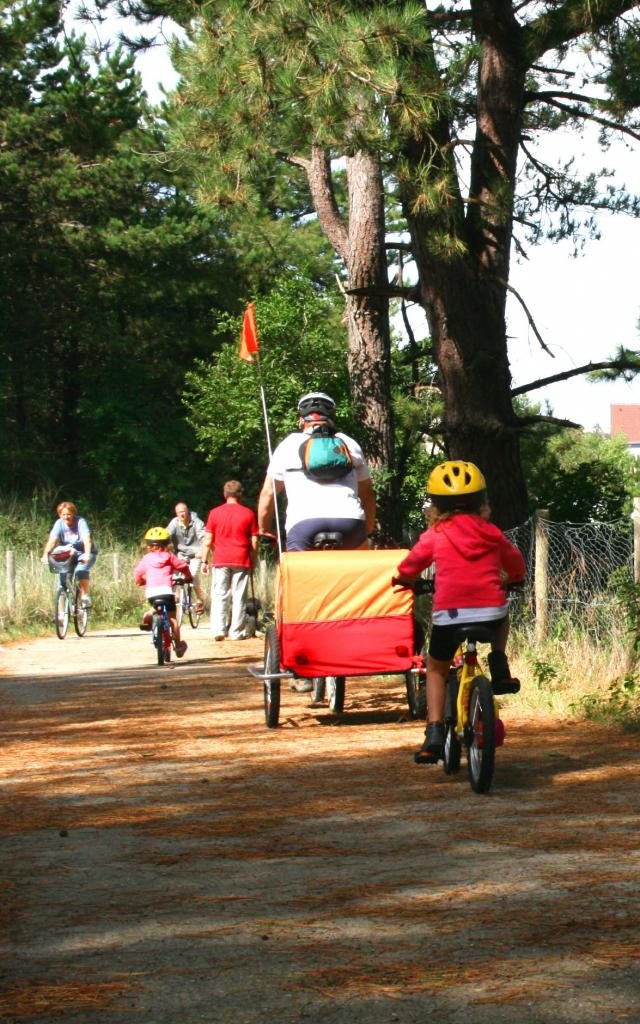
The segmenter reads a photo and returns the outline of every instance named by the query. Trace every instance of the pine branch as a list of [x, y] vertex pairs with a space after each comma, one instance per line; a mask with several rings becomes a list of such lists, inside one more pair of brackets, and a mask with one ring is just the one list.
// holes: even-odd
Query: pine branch
[[420, 302], [420, 290], [418, 286], [401, 286], [390, 284], [387, 286], [378, 286], [374, 285], [362, 287], [350, 288], [345, 289], [345, 294], [361, 297], [373, 297], [402, 298], [414, 302]]
[[543, 350], [549, 354], [552, 358], [556, 358], [544, 341], [524, 300], [515, 288], [502, 278], [496, 277], [497, 282], [514, 295], [522, 307], [527, 317], [528, 322], [531, 327]]
[[574, 117], [592, 121], [609, 129], [626, 134], [640, 142], [640, 134], [625, 126], [619, 122], [615, 122], [597, 115], [593, 112], [582, 110], [576, 107], [572, 107], [550, 97], [554, 94], [546, 96], [542, 93], [534, 94], [535, 98], [543, 98], [546, 103]]
[[602, 370], [615, 369], [621, 372], [628, 370], [636, 373], [640, 372], [640, 365], [638, 360], [628, 359], [616, 359], [596, 363], [591, 362], [580, 367], [574, 368], [552, 376], [539, 379], [511, 390], [511, 398], [515, 397], [560, 381]]
[[555, 8], [547, 8], [523, 30], [524, 52], [528, 53], [531, 64], [535, 62], [547, 51], [561, 48], [566, 44], [588, 33], [594, 33], [612, 23], [616, 18], [637, 7], [637, 0], [601, 0], [596, 4], [585, 4], [583, 0], [566, 0]]
[[583, 429], [583, 425], [577, 423], [573, 421], [560, 418], [549, 415], [531, 415], [523, 417], [519, 417], [519, 429], [523, 429], [529, 426], [541, 423], [546, 423], [555, 425], [566, 428]]

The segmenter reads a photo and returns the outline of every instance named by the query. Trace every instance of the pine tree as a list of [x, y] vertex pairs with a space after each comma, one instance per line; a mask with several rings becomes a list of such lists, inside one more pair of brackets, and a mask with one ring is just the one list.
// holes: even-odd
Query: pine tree
[[[562, 126], [596, 122], [605, 138], [616, 132], [638, 140], [638, 47], [637, 1], [607, 0], [595, 7], [583, 0], [543, 4], [505, 0], [473, 0], [431, 10], [413, 0], [339, 0], [330, 4], [316, 0], [279, 0], [248, 5], [234, 0], [184, 4], [180, 19], [191, 26], [193, 45], [184, 47], [177, 60], [186, 80], [178, 95], [181, 113], [178, 143], [207, 159], [209, 194], [247, 200], [257, 177], [279, 162], [317, 171], [317, 185], [310, 179], [315, 207], [337, 252], [344, 256], [329, 158], [361, 159], [382, 170], [385, 183], [401, 199], [419, 277], [417, 292], [427, 314], [445, 407], [439, 433], [451, 456], [478, 461], [487, 475], [497, 520], [506, 527], [526, 516], [527, 498], [519, 451], [519, 436], [536, 418], [519, 419], [513, 409], [505, 319], [511, 251], [550, 234], [555, 238], [590, 229], [592, 211], [604, 208], [638, 214], [638, 201], [592, 176], [582, 179], [577, 168], [552, 166], [543, 153], [543, 136]], [[375, 306], [397, 291], [378, 276], [360, 280], [347, 263], [346, 292], [365, 318], [376, 318]], [[589, 46], [594, 54], [593, 69], [582, 86], [575, 70], [576, 49]], [[612, 368], [637, 370], [640, 356], [632, 353], [624, 360], [611, 359]], [[379, 184], [367, 200], [371, 219], [379, 205]], [[163, 4], [140, 4], [158, 13]]]

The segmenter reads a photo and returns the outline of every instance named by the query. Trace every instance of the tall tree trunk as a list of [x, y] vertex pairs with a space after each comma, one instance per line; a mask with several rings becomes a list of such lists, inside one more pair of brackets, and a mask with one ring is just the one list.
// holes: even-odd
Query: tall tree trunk
[[[511, 377], [508, 359], [505, 311], [513, 217], [515, 175], [524, 98], [525, 64], [521, 57], [521, 36], [509, 0], [472, 0], [474, 30], [482, 45], [478, 79], [476, 137], [472, 158], [470, 195], [466, 208], [460, 194], [452, 152], [449, 122], [444, 113], [426, 137], [408, 139], [403, 150], [413, 172], [402, 185], [403, 203], [420, 278], [420, 296], [428, 318], [445, 406], [443, 428], [444, 440], [449, 456], [478, 463], [486, 477], [495, 521], [505, 529], [523, 522], [528, 516], [527, 490], [521, 466], [517, 425], [511, 399]], [[416, 183], [426, 181], [449, 197], [447, 204], [427, 204]]]
[[343, 218], [338, 207], [333, 189], [329, 156], [323, 148], [313, 146], [311, 160], [304, 164], [321, 227], [345, 264], [348, 276], [345, 312], [348, 332], [350, 385], [353, 401], [363, 432], [363, 450], [373, 470], [377, 470], [378, 522], [384, 536], [397, 541], [401, 534], [401, 515], [397, 479], [393, 473], [394, 454], [390, 380], [390, 337], [388, 299], [385, 294], [388, 284], [385, 251], [384, 197], [381, 164], [378, 156], [359, 151], [347, 161], [349, 208], [348, 222]]
[[378, 489], [378, 520], [384, 533], [398, 541], [401, 533], [401, 521], [396, 479], [389, 471], [394, 465], [394, 439], [391, 402], [390, 335], [388, 298], [382, 294], [388, 283], [386, 259], [384, 197], [381, 166], [378, 156], [360, 152], [347, 160], [349, 208], [347, 266], [348, 276], [348, 295], [346, 309], [349, 346], [349, 375], [353, 403], [364, 432], [364, 448], [372, 468], [380, 473]]

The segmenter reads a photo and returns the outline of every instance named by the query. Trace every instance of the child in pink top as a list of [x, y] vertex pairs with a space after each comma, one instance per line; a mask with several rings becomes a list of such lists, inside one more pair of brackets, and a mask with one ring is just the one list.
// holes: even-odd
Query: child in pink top
[[452, 658], [458, 646], [456, 634], [460, 627], [471, 623], [489, 629], [492, 634], [492, 649], [488, 661], [494, 693], [519, 692], [519, 681], [511, 678], [505, 651], [509, 628], [508, 607], [504, 586], [506, 582], [523, 580], [526, 569], [522, 554], [489, 519], [485, 477], [473, 462], [444, 462], [435, 468], [428, 480], [427, 489], [431, 502], [427, 515], [429, 527], [396, 570], [400, 581], [414, 581], [423, 569], [435, 564], [435, 587], [430, 638], [427, 661], [427, 701], [429, 721], [423, 746], [414, 756], [417, 763], [430, 763], [442, 757], [444, 746], [444, 708], [446, 679]]
[[[187, 650], [187, 643], [180, 638], [180, 628], [177, 620], [175, 598], [173, 591], [173, 573], [181, 573], [188, 582], [192, 580], [188, 562], [167, 550], [170, 539], [168, 531], [163, 527], [151, 527], [144, 536], [149, 549], [147, 553], [134, 568], [134, 578], [137, 586], [145, 586], [145, 594], [152, 608], [158, 600], [162, 600], [172, 627], [177, 657], [181, 658]], [[147, 611], [140, 625], [140, 630], [151, 631], [152, 612]]]

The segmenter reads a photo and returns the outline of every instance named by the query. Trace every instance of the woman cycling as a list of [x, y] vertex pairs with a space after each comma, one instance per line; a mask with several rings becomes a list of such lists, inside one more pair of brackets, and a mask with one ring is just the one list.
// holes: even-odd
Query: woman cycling
[[52, 528], [44, 548], [41, 560], [44, 564], [48, 564], [48, 555], [59, 547], [71, 547], [80, 555], [75, 570], [75, 577], [78, 581], [81, 592], [81, 602], [84, 607], [90, 607], [92, 602], [89, 594], [90, 584], [90, 571], [96, 562], [98, 550], [92, 539], [90, 528], [86, 520], [79, 516], [75, 504], [69, 501], [62, 501], [57, 506], [56, 510], [59, 517]]

